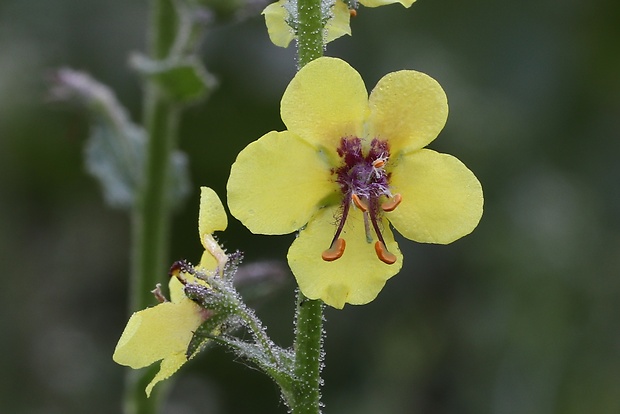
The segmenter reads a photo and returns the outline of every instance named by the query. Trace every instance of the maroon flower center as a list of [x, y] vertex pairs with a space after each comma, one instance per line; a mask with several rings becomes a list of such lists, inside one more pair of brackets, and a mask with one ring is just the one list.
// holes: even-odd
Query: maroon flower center
[[[388, 251], [379, 225], [380, 216], [383, 211], [392, 211], [397, 207], [402, 198], [399, 194], [394, 195], [390, 192], [389, 183], [390, 174], [384, 170], [390, 156], [388, 141], [373, 139], [366, 155], [364, 153], [361, 139], [356, 137], [341, 138], [337, 152], [342, 160], [341, 166], [332, 170], [343, 194], [342, 203], [342, 214], [335, 234], [329, 249], [323, 252], [322, 258], [327, 261], [332, 261], [342, 257], [347, 243], [340, 237], [352, 204], [363, 212], [367, 242], [372, 243], [371, 224], [378, 240], [375, 244], [375, 250], [379, 259], [388, 264], [393, 264], [396, 260], [396, 256]], [[389, 198], [381, 204], [380, 199], [384, 196]]]

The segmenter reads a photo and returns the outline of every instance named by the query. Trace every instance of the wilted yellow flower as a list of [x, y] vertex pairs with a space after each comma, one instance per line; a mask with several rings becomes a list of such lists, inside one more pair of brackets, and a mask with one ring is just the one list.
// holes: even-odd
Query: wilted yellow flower
[[[114, 352], [113, 358], [115, 362], [136, 369], [146, 367], [161, 359], [160, 370], [146, 388], [146, 394], [150, 395], [152, 389], [155, 384], [169, 377], [195, 355], [187, 355], [188, 347], [196, 329], [209, 317], [209, 313], [185, 295], [183, 285], [177, 277], [171, 277], [169, 284], [171, 300], [163, 302], [155, 306], [136, 312], [131, 316]], [[199, 217], [199, 230], [200, 238], [205, 250], [200, 263], [197, 267], [200, 271], [207, 273], [221, 270], [226, 261], [226, 255], [211, 234], [215, 231], [224, 230], [227, 226], [227, 217], [222, 204], [216, 193], [211, 188], [201, 187], [201, 203]], [[188, 282], [206, 285], [204, 281], [189, 275], [184, 275], [184, 282]]]
[[481, 185], [472, 172], [454, 157], [423, 148], [434, 140], [445, 124], [448, 112], [447, 99], [440, 85], [428, 75], [409, 70], [390, 73], [380, 80], [369, 97], [360, 75], [341, 59], [323, 57], [310, 62], [297, 73], [285, 91], [281, 104], [281, 117], [288, 131], [268, 133], [245, 148], [233, 164], [228, 184], [228, 203], [232, 214], [255, 234], [284, 234], [300, 230], [288, 253], [289, 264], [304, 295], [312, 299], [319, 299], [336, 308], [342, 308], [345, 303], [364, 304], [373, 300], [389, 278], [398, 272], [402, 264], [402, 256], [390, 228], [390, 222], [404, 237], [420, 242], [447, 244], [469, 233], [477, 226], [482, 214], [483, 198]]
[[[267, 6], [262, 13], [264, 15], [270, 39], [276, 46], [287, 47], [296, 36], [294, 27], [297, 13], [296, 8], [298, 2], [291, 0], [280, 0]], [[325, 42], [328, 43], [346, 34], [351, 35], [350, 22], [351, 13], [348, 4], [343, 0], [336, 0], [333, 6], [329, 12], [331, 16], [325, 24]], [[406, 7], [410, 7], [416, 0], [360, 0], [355, 3], [359, 3], [367, 7], [376, 7], [395, 3], [399, 3]]]

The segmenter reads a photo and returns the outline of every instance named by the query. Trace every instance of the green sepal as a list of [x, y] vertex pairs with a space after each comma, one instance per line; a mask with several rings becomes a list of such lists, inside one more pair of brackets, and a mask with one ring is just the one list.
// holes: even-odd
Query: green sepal
[[189, 359], [197, 353], [203, 350], [208, 346], [214, 344], [214, 341], [210, 341], [210, 339], [219, 335], [222, 327], [225, 323], [229, 315], [223, 314], [215, 314], [211, 316], [197, 328], [187, 348], [186, 355]]

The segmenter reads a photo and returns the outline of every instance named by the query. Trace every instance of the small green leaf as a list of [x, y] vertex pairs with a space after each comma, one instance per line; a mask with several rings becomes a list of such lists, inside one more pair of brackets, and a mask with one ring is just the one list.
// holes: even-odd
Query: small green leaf
[[124, 208], [128, 208], [132, 206], [138, 186], [142, 181], [143, 174], [142, 167], [144, 163], [145, 139], [143, 130], [131, 124], [127, 124], [117, 129], [111, 123], [100, 120], [91, 126], [91, 133], [85, 145], [85, 162], [87, 170], [90, 174], [97, 178], [101, 185], [105, 200], [110, 206]]
[[141, 55], [134, 55], [130, 60], [132, 67], [155, 81], [168, 95], [172, 100], [182, 103], [190, 103], [205, 98], [217, 83], [215, 79], [196, 58], [190, 57], [179, 59], [160, 61], [154, 61]]

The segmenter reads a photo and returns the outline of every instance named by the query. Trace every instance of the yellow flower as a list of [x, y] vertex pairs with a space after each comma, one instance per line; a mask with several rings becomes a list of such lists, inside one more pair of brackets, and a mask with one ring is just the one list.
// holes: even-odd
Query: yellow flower
[[281, 103], [281, 117], [288, 131], [268, 133], [245, 148], [233, 164], [228, 184], [228, 202], [232, 214], [255, 234], [284, 234], [300, 230], [288, 253], [289, 264], [304, 295], [312, 299], [319, 299], [336, 308], [342, 308], [345, 303], [364, 304], [373, 300], [389, 278], [398, 272], [402, 264], [402, 256], [390, 230], [389, 222], [406, 238], [420, 242], [447, 244], [473, 231], [481, 218], [483, 202], [481, 185], [472, 172], [454, 157], [423, 148], [436, 138], [446, 122], [448, 109], [446, 97], [441, 87], [435, 80], [420, 72], [405, 70], [388, 74], [379, 81], [369, 98], [361, 76], [341, 59], [323, 57], [310, 62], [298, 72], [285, 91]]
[[[165, 301], [153, 307], [136, 312], [131, 316], [114, 352], [113, 359], [117, 363], [136, 369], [148, 366], [162, 359], [159, 372], [145, 389], [148, 397], [154, 385], [172, 375], [189, 359], [195, 355], [187, 355], [188, 346], [196, 330], [208, 317], [208, 312], [186, 296], [182, 284], [177, 277], [171, 277], [169, 284], [171, 301]], [[227, 217], [221, 202], [215, 192], [211, 188], [201, 187], [201, 203], [199, 217], [199, 233], [205, 252], [197, 268], [204, 272], [213, 272], [222, 268], [227, 256], [212, 236], [212, 232], [224, 230], [227, 225]], [[189, 282], [207, 285], [204, 281], [187, 274], [183, 276]]]
[[[295, 21], [297, 2], [290, 0], [280, 0], [267, 6], [262, 13], [265, 17], [268, 33], [271, 41], [277, 46], [286, 48], [296, 36], [294, 26]], [[325, 26], [325, 43], [328, 43], [346, 34], [351, 35], [350, 24], [350, 17], [351, 15], [348, 4], [343, 0], [336, 0], [330, 11], [331, 15]], [[410, 7], [416, 0], [359, 0], [358, 2], [367, 7], [376, 7], [395, 3], [399, 3], [406, 7]]]

